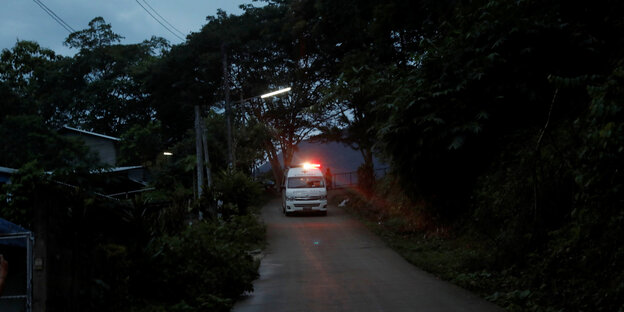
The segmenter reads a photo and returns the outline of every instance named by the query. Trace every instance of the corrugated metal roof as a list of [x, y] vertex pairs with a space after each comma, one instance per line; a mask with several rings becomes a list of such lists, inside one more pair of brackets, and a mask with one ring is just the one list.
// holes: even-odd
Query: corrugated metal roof
[[13, 174], [17, 172], [19, 170], [15, 169], [6, 167], [1, 167], [0, 165], [0, 173], [4, 173]]
[[28, 232], [28, 230], [7, 220], [0, 218], [0, 234], [20, 233], [27, 232]]
[[74, 131], [76, 132], [94, 136], [103, 138], [115, 141], [121, 141], [121, 139], [119, 138], [114, 137], [101, 134], [84, 130], [83, 130], [76, 128], [70, 127], [66, 125], [62, 128], [72, 131]]
[[128, 166], [126, 167], [121, 167], [103, 168], [99, 169], [91, 170], [91, 173], [97, 173], [95, 174], [104, 173], [108, 173], [125, 171], [144, 168], [143, 166]]

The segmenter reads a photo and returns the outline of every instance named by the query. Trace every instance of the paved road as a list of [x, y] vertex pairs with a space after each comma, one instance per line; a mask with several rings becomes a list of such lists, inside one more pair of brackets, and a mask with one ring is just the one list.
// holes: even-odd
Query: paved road
[[262, 215], [266, 224], [269, 246], [260, 266], [260, 277], [254, 284], [255, 290], [235, 306], [234, 312], [256, 311], [287, 312], [380, 311], [396, 312], [401, 311], [503, 311], [496, 306], [414, 267], [389, 248], [359, 222], [338, 208], [330, 207], [327, 217], [319, 216], [304, 216], [286, 217], [282, 215], [280, 200], [274, 200], [264, 207]]

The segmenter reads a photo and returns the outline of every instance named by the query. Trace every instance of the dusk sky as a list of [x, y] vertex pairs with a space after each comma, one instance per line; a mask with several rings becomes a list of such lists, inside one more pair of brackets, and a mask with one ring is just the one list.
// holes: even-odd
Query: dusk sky
[[[149, 10], [159, 20], [161, 15], [166, 21], [160, 21], [179, 37], [184, 38], [187, 33], [199, 31], [206, 22], [206, 17], [215, 15], [219, 7], [229, 14], [239, 15], [243, 12], [238, 5], [251, 3], [259, 7], [260, 3], [247, 0], [102, 0], [3, 0], [0, 12], [0, 50], [13, 48], [17, 40], [36, 41], [42, 46], [63, 55], [72, 55], [77, 52], [62, 45], [70, 32], [48, 14], [37, 2], [41, 3], [76, 31], [87, 29], [89, 21], [98, 16], [103, 17], [107, 23], [111, 25], [114, 32], [124, 37], [122, 43], [127, 44], [141, 42], [155, 36], [163, 37], [173, 44], [181, 43], [181, 40], [164, 27], [145, 11]], [[179, 34], [178, 30], [185, 35]], [[156, 11], [151, 11], [150, 7]]]

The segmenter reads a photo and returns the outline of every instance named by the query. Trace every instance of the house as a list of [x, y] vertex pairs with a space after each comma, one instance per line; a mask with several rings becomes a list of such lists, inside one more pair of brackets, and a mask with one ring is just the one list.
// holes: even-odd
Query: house
[[59, 131], [64, 136], [81, 139], [89, 149], [97, 156], [100, 163], [108, 166], [109, 168], [102, 170], [95, 170], [94, 174], [105, 175], [110, 183], [100, 186], [106, 191], [103, 195], [115, 198], [127, 198], [131, 194], [147, 191], [153, 189], [145, 187], [151, 179], [149, 172], [142, 166], [117, 166], [120, 138], [110, 136], [67, 126], [63, 126]]
[[0, 253], [6, 260], [10, 261], [9, 266], [9, 273], [5, 282], [3, 294], [0, 297], [0, 311], [7, 312], [32, 311], [32, 288], [33, 272], [32, 268], [33, 256], [32, 258], [34, 241], [32, 232], [18, 225], [12, 223], [4, 219], [0, 218]]
[[[93, 174], [102, 176], [107, 179], [100, 179], [107, 182], [105, 185], [96, 185], [105, 191], [104, 196], [120, 199], [127, 198], [132, 194], [138, 193], [153, 189], [147, 187], [151, 177], [149, 172], [144, 166], [117, 166], [119, 146], [118, 146], [122, 139], [114, 137], [67, 126], [63, 126], [58, 132], [62, 135], [82, 140], [89, 150], [97, 156], [100, 163], [108, 167], [105, 169], [94, 170]], [[11, 176], [17, 172], [17, 169], [4, 167], [0, 167], [0, 185], [10, 183]]]
[[116, 166], [118, 154], [118, 143], [122, 140], [119, 138], [113, 137], [80, 129], [67, 126], [63, 126], [58, 132], [68, 137], [78, 138], [84, 142], [84, 143], [91, 151], [96, 153], [100, 162], [107, 165], [114, 167]]
[[14, 169], [5, 167], [0, 167], [0, 185], [5, 184], [10, 184], [10, 177], [18, 170]]
[[[75, 246], [72, 240], [62, 239], [68, 223], [63, 221], [68, 217], [66, 211], [49, 210], [48, 201], [40, 201], [33, 211], [32, 232], [21, 229], [16, 232], [15, 227], [8, 222], [0, 219], [0, 252], [10, 256], [11, 278], [4, 293], [12, 297], [3, 296], [0, 301], [0, 311], [44, 311], [47, 307], [54, 306], [66, 298], [76, 298], [67, 296], [67, 291], [80, 284], [74, 281], [80, 271], [73, 267], [69, 267], [65, 263], [80, 263], [84, 257], [80, 249]], [[55, 178], [55, 182], [63, 186], [76, 189], [87, 183], [91, 189], [98, 189], [98, 195], [105, 200], [120, 200], [151, 189], [147, 187], [150, 177], [149, 172], [142, 166], [118, 166], [119, 138], [66, 126], [57, 131], [62, 135], [83, 141], [90, 151], [96, 155], [105, 168], [92, 171], [90, 178], [80, 182], [72, 181], [62, 181], [63, 177]], [[11, 177], [19, 171], [12, 168], [0, 167], [0, 185], [11, 183]], [[52, 197], [49, 202], [55, 202]]]

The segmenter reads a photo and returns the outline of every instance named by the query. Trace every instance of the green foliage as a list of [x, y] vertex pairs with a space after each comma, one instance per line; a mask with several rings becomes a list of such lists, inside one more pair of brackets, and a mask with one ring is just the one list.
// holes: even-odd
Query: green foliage
[[[507, 2], [503, 1], [478, 1], [459, 4], [449, 17], [432, 33], [424, 33], [419, 43], [421, 49], [414, 50], [410, 64], [406, 66], [390, 63], [387, 70], [393, 81], [394, 91], [381, 97], [382, 102], [373, 108], [380, 121], [373, 129], [378, 138], [377, 146], [394, 165], [414, 199], [423, 198], [432, 203], [431, 207], [441, 216], [451, 218], [462, 213], [462, 203], [469, 200], [471, 187], [505, 145], [507, 136], [533, 131], [537, 134], [547, 118], [552, 118], [551, 122], [574, 117], [587, 101], [587, 94], [583, 88], [568, 88], [556, 98], [556, 114], [547, 117], [555, 89], [547, 77], [594, 77], [608, 67], [608, 61], [599, 55], [611, 55], [612, 51], [603, 47], [598, 50], [588, 46], [587, 39], [602, 35], [590, 26], [602, 23], [599, 16], [593, 14], [581, 17], [583, 9], [580, 5], [571, 5], [560, 11], [560, 4], [556, 1], [546, 3], [534, 1]], [[620, 6], [601, 3], [596, 11], [620, 10]], [[616, 44], [617, 39], [613, 38], [605, 46]]]
[[89, 50], [93, 50], [100, 47], [107, 46], [120, 41], [123, 37], [112, 32], [112, 28], [110, 24], [106, 24], [105, 20], [101, 17], [96, 17], [89, 22], [89, 28], [70, 34], [65, 43], [68, 47]]
[[236, 167], [245, 172], [251, 174], [252, 170], [258, 166], [264, 158], [265, 148], [264, 144], [268, 140], [270, 140], [270, 134], [265, 124], [264, 124], [256, 120], [249, 122], [244, 126], [240, 126], [235, 132], [236, 138], [235, 137], [236, 146], [235, 151]]
[[[58, 253], [50, 260], [51, 280], [59, 281], [51, 292], [68, 293], [67, 286], [82, 290], [72, 294], [69, 300], [73, 306], [94, 311], [227, 311], [243, 291], [251, 290], [251, 281], [257, 277], [258, 263], [248, 253], [263, 246], [264, 228], [248, 211], [261, 194], [259, 186], [239, 171], [219, 176], [215, 189], [225, 204], [224, 219], [198, 223], [192, 218], [194, 173], [194, 147], [188, 108], [195, 104], [213, 103], [222, 96], [220, 40], [211, 42], [213, 50], [204, 50], [207, 43], [199, 39], [188, 46], [175, 47], [171, 54], [164, 39], [154, 38], [138, 44], [118, 45], [121, 37], [99, 16], [91, 21], [87, 29], [70, 34], [65, 45], [79, 50], [74, 57], [61, 57], [33, 42], [20, 41], [10, 50], [4, 49], [0, 58], [0, 133], [3, 145], [0, 166], [20, 169], [3, 188], [0, 197], [0, 215], [28, 228], [33, 227], [33, 211], [46, 212], [49, 230], [55, 237], [48, 242], [58, 247]], [[55, 130], [65, 124], [122, 138], [118, 165], [151, 165], [157, 178], [154, 182], [155, 191], [138, 195], [127, 201], [112, 201], [101, 195], [98, 186], [109, 181], [90, 172], [98, 164], [83, 144], [59, 135]], [[246, 115], [239, 111], [236, 117], [239, 163], [248, 172], [261, 155], [268, 134], [259, 122], [247, 127]], [[225, 168], [223, 118], [221, 114], [211, 110], [207, 119], [212, 168]], [[241, 20], [224, 15], [211, 26], [229, 28]], [[161, 154], [165, 146], [175, 154], [167, 159]], [[68, 274], [67, 266], [84, 268]], [[72, 310], [61, 302], [54, 309]], [[171, 293], [172, 285], [181, 286]], [[257, 88], [267, 89], [266, 82]]]
[[121, 136], [122, 141], [121, 141], [119, 165], [134, 165], [141, 164], [149, 166], [156, 158], [158, 156], [164, 152], [161, 133], [161, 124], [157, 121], [151, 121], [146, 125], [134, 125]]
[[243, 292], [252, 290], [252, 281], [258, 277], [257, 269], [259, 264], [248, 252], [258, 247], [263, 241], [264, 229], [253, 216], [235, 216], [226, 222], [200, 222], [189, 227], [178, 235], [162, 237], [152, 243], [148, 249], [153, 255], [150, 267], [153, 273], [152, 298], [171, 306], [185, 302], [189, 311], [229, 311], [235, 299]]
[[474, 195], [474, 220], [479, 230], [490, 238], [497, 246], [502, 258], [500, 264], [510, 262], [519, 264], [522, 256], [544, 247], [549, 232], [557, 229], [570, 220], [570, 214], [574, 206], [574, 195], [577, 190], [573, 178], [573, 166], [576, 162], [574, 154], [569, 152], [575, 143], [567, 136], [571, 131], [579, 131], [570, 123], [560, 123], [551, 129], [541, 142], [539, 150], [534, 149], [539, 138], [532, 133], [520, 133], [507, 139], [511, 142], [494, 162], [490, 170], [478, 178]]
[[73, 116], [72, 124], [81, 128], [111, 135], [119, 136], [132, 126], [147, 125], [155, 113], [147, 99], [147, 94], [143, 82], [151, 64], [156, 60], [156, 54], [166, 47], [166, 43], [160, 38], [153, 38], [138, 44], [126, 45], [114, 44], [122, 38], [113, 32], [110, 24], [106, 24], [103, 18], [97, 17], [88, 24], [90, 28], [70, 34], [66, 41], [66, 45], [80, 50], [65, 67], [74, 84], [72, 87], [76, 90], [72, 99]]
[[41, 167], [47, 170], [53, 170], [58, 173], [76, 170], [84, 170], [95, 167], [96, 159], [81, 142], [60, 135], [45, 125], [41, 117], [32, 115], [17, 115], [15, 116], [7, 116], [0, 125], [0, 134], [3, 144], [3, 151], [0, 155], [0, 164], [5, 167], [18, 168], [29, 162], [37, 161]]
[[257, 203], [262, 193], [261, 185], [242, 172], [231, 170], [223, 171], [219, 173], [216, 178], [213, 190], [215, 199], [223, 202], [220, 212], [226, 219], [234, 215], [245, 215], [249, 213], [252, 206]]
[[0, 58], [0, 89], [2, 93], [2, 101], [0, 101], [1, 123], [7, 116], [24, 115], [37, 115], [49, 126], [57, 127], [67, 122], [71, 109], [72, 95], [70, 91], [74, 88], [68, 80], [64, 68], [68, 62], [68, 59], [56, 55], [53, 51], [40, 47], [37, 43], [29, 41], [18, 41], [12, 49], [3, 49]]
[[[497, 246], [499, 265], [519, 265], [524, 278], [524, 286], [532, 289], [532, 304], [589, 310], [616, 310], [622, 304], [616, 299], [623, 295], [620, 286], [624, 277], [620, 274], [612, 274], [614, 267], [622, 264], [622, 241], [623, 217], [619, 204], [622, 185], [620, 171], [612, 169], [622, 167], [621, 142], [622, 138], [621, 97], [621, 70], [619, 66], [600, 84], [597, 79], [579, 79], [567, 86], [575, 87], [579, 82], [593, 82], [589, 89], [591, 103], [586, 111], [578, 116], [574, 122], [563, 121], [550, 125], [545, 136], [534, 136], [520, 144], [509, 144], [489, 173], [481, 177], [478, 186], [475, 216], [479, 230], [486, 234]], [[509, 302], [509, 295], [498, 294], [496, 299]], [[523, 142], [515, 136], [510, 142]]]
[[40, 192], [42, 196], [46, 196], [44, 190], [50, 181], [49, 176], [45, 174], [43, 170], [35, 160], [26, 164], [15, 174], [11, 178], [11, 183], [2, 185], [0, 196], [0, 214], [6, 219], [29, 228], [32, 224], [33, 216], [33, 207], [36, 201], [41, 199], [32, 196]]

